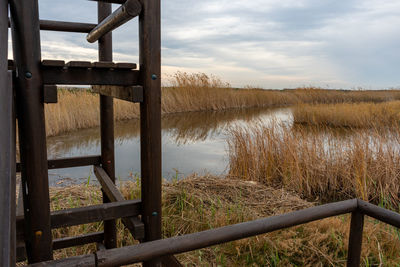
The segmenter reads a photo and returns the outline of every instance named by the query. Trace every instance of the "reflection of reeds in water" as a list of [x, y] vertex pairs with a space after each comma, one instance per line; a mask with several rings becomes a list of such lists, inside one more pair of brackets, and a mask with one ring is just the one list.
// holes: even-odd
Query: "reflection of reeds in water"
[[[271, 107], [286, 106], [301, 103], [327, 103], [360, 102], [364, 101], [377, 102], [400, 99], [400, 91], [396, 90], [382, 91], [349, 91], [327, 90], [312, 88], [305, 88], [293, 90], [272, 90], [250, 89], [233, 89], [226, 83], [217, 78], [200, 73], [192, 74], [177, 72], [171, 82], [172, 86], [162, 89], [162, 114], [192, 111], [219, 110], [237, 108], [264, 107]], [[91, 127], [99, 125], [99, 96], [88, 91], [80, 90], [59, 90], [59, 103], [46, 105], [46, 115], [47, 135], [53, 135], [72, 130]], [[139, 105], [130, 103], [125, 101], [115, 100], [115, 120], [139, 118]]]
[[273, 116], [275, 112], [280, 112], [276, 109], [271, 109], [253, 108], [251, 109], [237, 109], [217, 111], [190, 112], [165, 115], [162, 121], [162, 128], [169, 133], [176, 143], [183, 144], [190, 142], [203, 141], [212, 136], [221, 134], [230, 127], [233, 122], [238, 121], [248, 122], [257, 121], [261, 115], [269, 115]]
[[293, 110], [293, 115], [294, 123], [321, 126], [341, 127], [364, 128], [373, 128], [396, 127], [400, 124], [400, 101], [390, 101], [392, 102], [378, 103], [350, 103], [309, 105], [310, 104], [297, 105]]
[[353, 131], [351, 135], [344, 138], [339, 137], [336, 133], [323, 134], [310, 128], [298, 127], [294, 130], [287, 126], [264, 127], [259, 125], [254, 127], [232, 129], [229, 143], [230, 175], [237, 176], [245, 179], [259, 181], [270, 185], [281, 186], [294, 191], [306, 198], [325, 202], [358, 197], [376, 203], [380, 203], [397, 210], [399, 205], [400, 195], [400, 159], [399, 148], [400, 134], [399, 130], [386, 134], [381, 134], [376, 131]]
[[[202, 141], [212, 136], [224, 132], [231, 123], [238, 120], [248, 122], [258, 120], [259, 116], [274, 113], [276, 109], [267, 110], [265, 109], [238, 109], [240, 110], [218, 111], [190, 112], [165, 115], [162, 119], [162, 129], [176, 144], [185, 144], [189, 142]], [[70, 150], [72, 148], [78, 148], [83, 151], [92, 149], [100, 144], [100, 133], [98, 127], [72, 132], [67, 134], [49, 138], [49, 154], [56, 156], [60, 153]], [[115, 142], [120, 145], [129, 140], [136, 138], [140, 135], [140, 127], [139, 120], [131, 120], [127, 121], [120, 121], [115, 124]]]

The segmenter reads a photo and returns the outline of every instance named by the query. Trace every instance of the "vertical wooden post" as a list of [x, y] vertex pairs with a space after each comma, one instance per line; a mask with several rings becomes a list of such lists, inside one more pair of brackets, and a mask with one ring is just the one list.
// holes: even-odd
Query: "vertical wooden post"
[[15, 123], [14, 108], [13, 104], [14, 100], [12, 84], [12, 73], [8, 71], [7, 63], [8, 49], [8, 0], [0, 0], [0, 124], [2, 128], [0, 131], [0, 266], [10, 267], [15, 266], [16, 252], [16, 240], [15, 225], [16, 201], [15, 174], [16, 159], [15, 150]]
[[[115, 183], [115, 172], [114, 137], [114, 121], [113, 98], [111, 97], [100, 95], [100, 111], [101, 145], [101, 162], [103, 168], [114, 183]], [[104, 246], [108, 249], [117, 247], [116, 228], [115, 220], [104, 221]], [[99, 39], [99, 61], [112, 61], [112, 34], [111, 32]], [[99, 23], [111, 13], [111, 3], [98, 2], [98, 21]], [[103, 203], [111, 202], [103, 191]]]
[[352, 213], [351, 217], [350, 232], [348, 250], [347, 266], [352, 267], [356, 267], [360, 266], [360, 262], [362, 243], [362, 239], [364, 220], [364, 215], [359, 211], [357, 210], [353, 212]]
[[38, 6], [38, 0], [9, 0], [10, 5], [14, 60], [17, 73], [16, 82], [17, 104], [21, 166], [21, 172], [24, 200], [25, 234], [28, 262], [32, 263], [52, 259], [52, 241], [50, 223], [49, 188], [48, 181], [47, 156], [44, 111], [44, 106], [42, 102], [42, 96], [43, 84], [40, 66], [41, 57]]
[[[140, 79], [144, 89], [144, 101], [140, 104], [141, 134], [141, 187], [143, 212], [142, 216], [145, 227], [145, 237], [143, 241], [149, 241], [161, 238], [161, 84], [160, 80], [161, 70], [161, 58], [160, 13], [160, 0], [141, 0], [142, 11], [139, 17], [139, 47]], [[161, 266], [160, 260], [156, 259], [155, 260], [144, 262], [144, 266]]]

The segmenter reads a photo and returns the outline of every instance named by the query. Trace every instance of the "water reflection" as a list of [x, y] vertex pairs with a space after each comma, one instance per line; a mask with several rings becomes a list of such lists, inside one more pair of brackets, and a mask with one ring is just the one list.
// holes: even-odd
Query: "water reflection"
[[[248, 125], [261, 120], [266, 123], [273, 120], [291, 122], [292, 118], [290, 109], [245, 109], [247, 110], [210, 111], [175, 114], [164, 116], [162, 120], [162, 134], [163, 164], [162, 174], [164, 178], [169, 179], [173, 177], [186, 175], [194, 172], [201, 173], [209, 172], [217, 175], [225, 172], [227, 163], [226, 152], [225, 132], [231, 125]], [[116, 177], [121, 180], [130, 179], [140, 173], [140, 159], [139, 120], [133, 120], [115, 123]], [[49, 158], [57, 158], [100, 154], [100, 135], [99, 128], [90, 128], [62, 135], [48, 138], [48, 152]], [[89, 180], [94, 181], [91, 167], [80, 167], [67, 169], [49, 170], [49, 180], [51, 185], [67, 183], [81, 183]]]

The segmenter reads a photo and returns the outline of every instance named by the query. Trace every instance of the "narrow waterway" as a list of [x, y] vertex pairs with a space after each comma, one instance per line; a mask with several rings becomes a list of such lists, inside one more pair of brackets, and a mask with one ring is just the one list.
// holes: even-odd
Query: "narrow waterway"
[[[163, 117], [162, 122], [162, 174], [165, 180], [179, 179], [193, 173], [203, 174], [208, 173], [218, 175], [226, 173], [228, 163], [227, 152], [226, 134], [230, 127], [250, 125], [257, 122], [281, 121], [291, 123], [292, 117], [290, 108], [278, 109], [254, 109], [200, 112], [194, 112], [168, 115]], [[117, 179], [122, 181], [136, 179], [140, 173], [140, 153], [139, 120], [116, 122], [115, 129], [115, 140], [116, 174]], [[98, 127], [89, 129], [80, 130], [53, 137], [49, 137], [47, 143], [49, 159], [100, 154], [100, 131]], [[92, 182], [96, 181], [91, 167], [80, 167], [64, 169], [49, 170], [49, 180], [50, 186], [61, 186], [65, 185]]]

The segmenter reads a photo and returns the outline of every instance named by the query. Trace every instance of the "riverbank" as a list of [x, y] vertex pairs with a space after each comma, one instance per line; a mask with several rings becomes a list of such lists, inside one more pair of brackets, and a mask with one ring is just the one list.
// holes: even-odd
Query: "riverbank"
[[[315, 88], [303, 88], [288, 90], [236, 89], [228, 84], [215, 77], [200, 73], [192, 74], [178, 72], [171, 81], [171, 86], [162, 88], [162, 114], [166, 114], [196, 111], [253, 108], [282, 107], [305, 103], [316, 104], [370, 102], [376, 103], [393, 100], [400, 100], [400, 90], [362, 91], [327, 90]], [[46, 132], [49, 137], [65, 132], [78, 129], [94, 127], [99, 125], [99, 98], [97, 94], [93, 94], [90, 90], [84, 90], [80, 89], [72, 90], [60, 89], [58, 96], [58, 104], [45, 104], [46, 122]], [[114, 116], [117, 121], [122, 120], [135, 119], [140, 116], [139, 105], [115, 99], [114, 110]]]
[[[164, 237], [168, 237], [190, 233], [274, 215], [313, 206], [315, 203], [304, 201], [293, 193], [282, 189], [275, 189], [259, 183], [228, 178], [208, 176], [200, 177], [192, 176], [178, 182], [163, 184], [163, 229]], [[317, 265], [330, 266], [345, 266], [347, 250], [350, 218], [346, 216], [339, 216], [255, 237], [178, 255], [178, 259], [186, 266], [311, 266]], [[383, 224], [370, 219], [365, 220], [362, 254], [362, 261], [365, 266], [378, 265], [392, 266], [400, 261], [400, 253], [398, 249], [400, 242], [395, 230]], [[101, 203], [101, 192], [97, 186], [80, 185], [64, 188], [51, 188], [51, 210], [55, 210]], [[103, 226], [99, 223], [87, 225], [70, 227], [66, 229], [53, 231], [54, 238], [76, 235], [101, 230]], [[92, 245], [88, 245], [73, 249], [56, 250], [55, 258], [59, 258], [91, 252], [96, 248]], [[137, 182], [128, 182], [121, 185], [121, 190], [127, 199], [133, 199], [139, 197], [139, 188]], [[128, 232], [118, 222], [118, 246], [134, 244]]]

